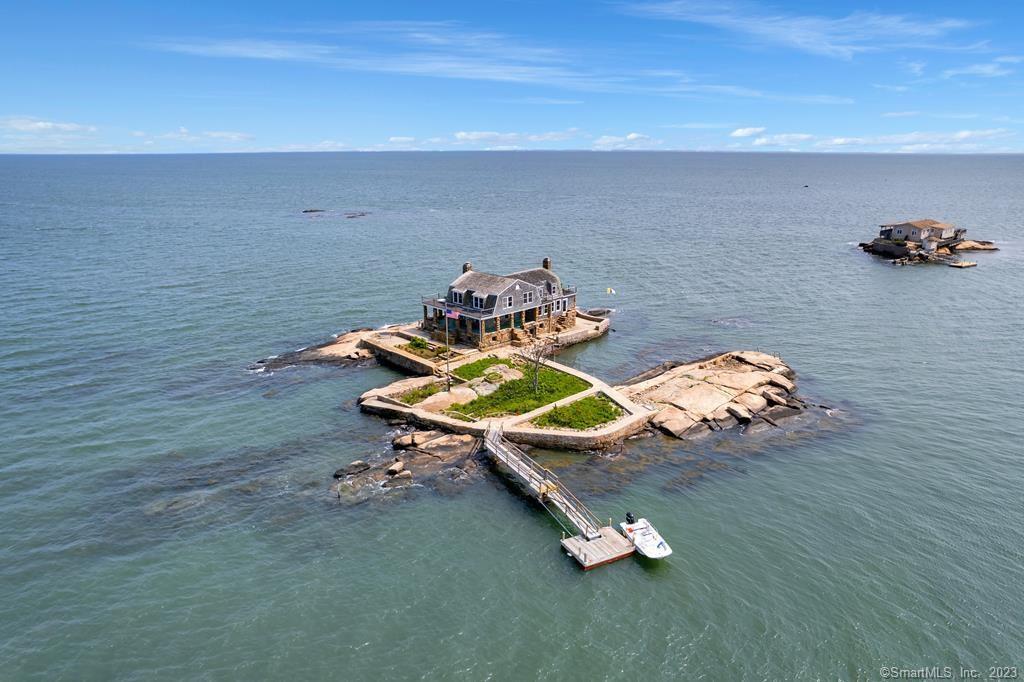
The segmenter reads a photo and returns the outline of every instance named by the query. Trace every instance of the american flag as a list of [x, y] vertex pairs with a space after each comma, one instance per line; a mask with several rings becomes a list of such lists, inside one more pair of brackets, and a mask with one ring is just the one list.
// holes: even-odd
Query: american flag
[[445, 308], [445, 317], [453, 319], [458, 319], [460, 315], [459, 311]]

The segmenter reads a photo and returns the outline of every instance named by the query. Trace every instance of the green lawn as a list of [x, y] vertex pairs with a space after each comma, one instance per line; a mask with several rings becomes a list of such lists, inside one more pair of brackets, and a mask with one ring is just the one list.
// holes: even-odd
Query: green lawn
[[453, 374], [468, 381], [483, 376], [487, 373], [487, 369], [497, 364], [504, 364], [510, 366], [513, 364], [511, 360], [493, 357], [487, 357], [465, 364], [451, 371]]
[[442, 390], [442, 385], [436, 382], [412, 389], [398, 396], [398, 400], [408, 405], [413, 405]]
[[557, 407], [537, 417], [532, 423], [537, 426], [583, 430], [613, 421], [622, 415], [622, 409], [610, 400], [604, 396], [590, 396], [564, 406]]
[[539, 391], [534, 391], [532, 379], [529, 375], [529, 369], [524, 370], [524, 378], [504, 382], [490, 395], [479, 397], [467, 403], [453, 405], [449, 410], [480, 419], [502, 415], [519, 415], [583, 391], [590, 387], [588, 383], [574, 376], [546, 367], [540, 368]]

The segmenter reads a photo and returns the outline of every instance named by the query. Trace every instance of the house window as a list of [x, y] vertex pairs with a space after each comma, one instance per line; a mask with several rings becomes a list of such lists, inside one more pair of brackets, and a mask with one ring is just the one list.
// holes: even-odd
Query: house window
[[473, 307], [480, 309], [484, 308], [485, 302], [485, 298], [480, 296], [475, 296], [474, 294], [473, 299]]
[[463, 292], [452, 291], [451, 295], [451, 299], [453, 303], [459, 304], [463, 304]]
[[524, 305], [533, 303], [534, 297], [534, 292], [530, 291], [526, 291], [523, 295], [523, 301]]
[[550, 306], [546, 303], [542, 308], [542, 314], [546, 316], [549, 312]]
[[506, 297], [506, 302], [504, 307], [509, 308], [513, 307], [514, 303], [514, 297], [510, 295]]
[[556, 313], [561, 311], [562, 305], [562, 299], [558, 299], [554, 301], [553, 305], [553, 309]]

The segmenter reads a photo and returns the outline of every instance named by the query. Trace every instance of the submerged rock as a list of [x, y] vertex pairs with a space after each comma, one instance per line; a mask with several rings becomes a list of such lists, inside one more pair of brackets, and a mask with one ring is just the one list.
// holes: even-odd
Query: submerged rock
[[363, 500], [376, 492], [416, 484], [448, 492], [475, 479], [479, 466], [476, 456], [479, 449], [479, 439], [469, 435], [447, 434], [437, 431], [417, 431], [397, 436], [392, 443], [394, 456], [369, 464], [359, 459], [337, 472], [343, 474], [331, 489], [339, 498], [352, 502]]
[[345, 467], [340, 469], [336, 470], [333, 476], [336, 480], [342, 478], [360, 473], [370, 468], [370, 464], [362, 460], [355, 460]]

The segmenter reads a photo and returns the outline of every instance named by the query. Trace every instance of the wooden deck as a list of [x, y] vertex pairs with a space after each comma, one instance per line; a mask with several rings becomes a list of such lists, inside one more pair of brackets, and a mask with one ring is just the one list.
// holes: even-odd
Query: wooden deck
[[495, 460], [503, 465], [550, 511], [549, 503], [580, 533], [562, 540], [561, 545], [586, 570], [627, 557], [635, 551], [632, 544], [612, 527], [601, 525], [595, 514], [564, 486], [554, 473], [543, 467], [502, 436], [500, 427], [491, 425], [487, 430], [484, 442], [487, 449]]
[[565, 538], [561, 541], [561, 546], [586, 570], [625, 558], [634, 553], [634, 547], [624, 536], [609, 526], [600, 528], [600, 538], [589, 541], [580, 536]]

